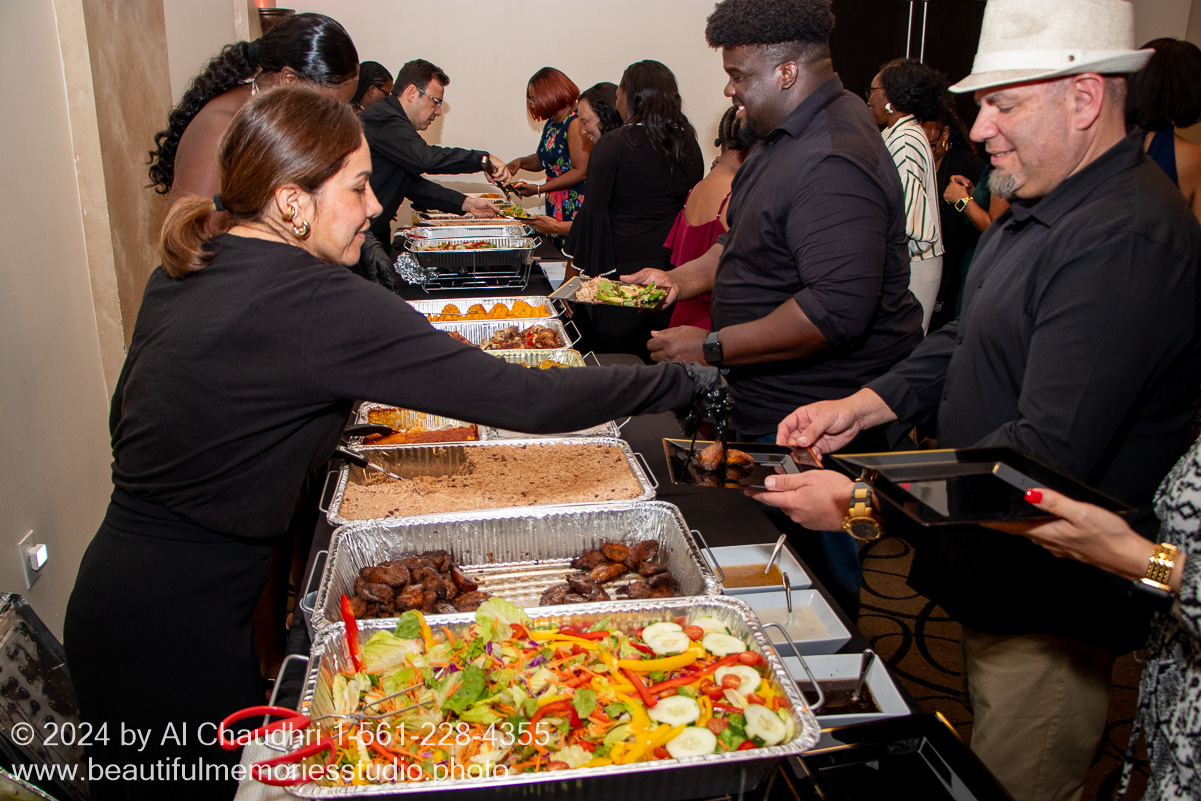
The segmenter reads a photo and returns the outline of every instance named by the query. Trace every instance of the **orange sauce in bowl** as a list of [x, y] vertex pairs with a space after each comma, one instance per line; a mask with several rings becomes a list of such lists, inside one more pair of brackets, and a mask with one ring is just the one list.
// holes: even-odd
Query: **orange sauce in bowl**
[[778, 565], [773, 564], [768, 573], [764, 574], [765, 563], [728, 566], [722, 566], [724, 577], [723, 586], [731, 588], [757, 587], [764, 586], [782, 586], [783, 577]]

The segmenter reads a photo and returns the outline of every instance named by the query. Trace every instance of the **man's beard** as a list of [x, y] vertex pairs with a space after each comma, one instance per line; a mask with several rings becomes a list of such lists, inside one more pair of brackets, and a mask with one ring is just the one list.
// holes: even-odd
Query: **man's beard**
[[1010, 200], [1015, 194], [1017, 190], [1016, 178], [1012, 173], [1004, 172], [994, 169], [989, 178], [989, 189], [991, 195], [1003, 200]]

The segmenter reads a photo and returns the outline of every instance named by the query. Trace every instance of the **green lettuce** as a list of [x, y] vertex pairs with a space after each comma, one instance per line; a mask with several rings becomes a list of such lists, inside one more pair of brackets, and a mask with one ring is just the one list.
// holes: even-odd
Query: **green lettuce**
[[393, 633], [397, 637], [405, 639], [421, 639], [423, 636], [420, 623], [421, 619], [416, 612], [409, 610], [401, 614]]
[[406, 639], [400, 638], [386, 631], [378, 631], [361, 647], [364, 669], [367, 673], [381, 673], [391, 668], [404, 664], [406, 655], [420, 653], [423, 649], [421, 639]]
[[582, 719], [586, 718], [597, 708], [597, 693], [593, 690], [589, 688], [579, 688], [574, 691], [572, 702], [577, 715]]
[[494, 642], [501, 642], [511, 639], [513, 634], [511, 624], [520, 623], [529, 628], [532, 624], [532, 620], [522, 608], [498, 596], [491, 596], [476, 609], [477, 632], [480, 638], [485, 638]]
[[476, 703], [484, 693], [486, 676], [483, 669], [474, 665], [470, 665], [458, 674], [462, 678], [456, 690], [442, 705], [442, 709], [461, 714], [467, 707]]
[[478, 703], [458, 715], [460, 719], [467, 722], [476, 723], [487, 725], [502, 721], [503, 717], [495, 712], [487, 703]]

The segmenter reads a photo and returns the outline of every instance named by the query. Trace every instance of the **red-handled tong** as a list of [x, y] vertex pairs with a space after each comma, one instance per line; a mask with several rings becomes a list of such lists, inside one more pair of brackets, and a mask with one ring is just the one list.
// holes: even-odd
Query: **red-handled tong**
[[[218, 741], [224, 750], [234, 750], [245, 745], [259, 737], [280, 731], [304, 729], [310, 724], [310, 718], [293, 710], [283, 707], [263, 705], [247, 708], [233, 713], [221, 721], [218, 728]], [[303, 774], [286, 777], [276, 777], [272, 769], [280, 765], [295, 764], [324, 750], [329, 752], [323, 770], [331, 766], [335, 757], [332, 738], [323, 737], [295, 751], [251, 764], [251, 777], [264, 784], [275, 786], [292, 786], [309, 781], [311, 777]], [[229, 726], [241, 720], [265, 715], [276, 716], [283, 718], [234, 737], [228, 730]]]

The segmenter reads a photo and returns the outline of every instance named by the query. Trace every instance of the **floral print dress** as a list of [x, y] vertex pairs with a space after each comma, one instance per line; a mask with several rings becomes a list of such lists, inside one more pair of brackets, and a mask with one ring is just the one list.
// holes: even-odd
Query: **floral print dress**
[[[537, 156], [549, 179], [560, 176], [573, 168], [568, 145], [568, 128], [577, 117], [576, 111], [572, 111], [562, 122], [557, 122], [552, 118], [545, 123], [537, 151]], [[582, 182], [566, 190], [554, 191], [546, 195], [547, 214], [561, 221], [572, 221], [583, 204], [585, 183]], [[561, 246], [563, 237], [555, 237], [556, 242]]]

